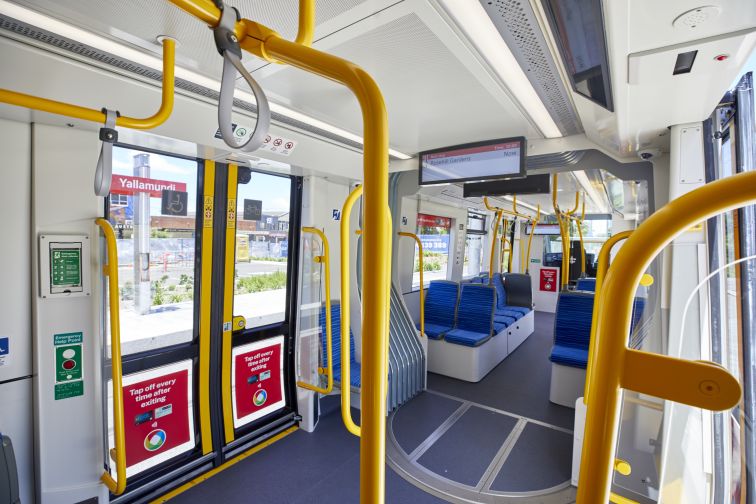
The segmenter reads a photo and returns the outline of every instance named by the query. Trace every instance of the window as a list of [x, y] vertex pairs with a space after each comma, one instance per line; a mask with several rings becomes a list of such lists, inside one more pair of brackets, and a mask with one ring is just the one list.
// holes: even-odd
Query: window
[[[120, 314], [123, 354], [129, 354], [190, 341], [193, 337], [195, 263], [194, 259], [198, 161], [124, 148], [116, 146], [113, 150], [113, 173], [108, 217], [116, 232], [119, 269]], [[163, 205], [163, 199], [173, 197], [178, 199], [168, 201], [169, 205]]]
[[[250, 182], [238, 185], [237, 202], [237, 245], [234, 294], [234, 314], [245, 316], [248, 328], [261, 326], [285, 321], [286, 307], [288, 247], [288, 227], [292, 186], [291, 178], [252, 171]], [[244, 211], [253, 207], [262, 209], [257, 215]]]
[[[446, 279], [450, 244], [451, 218], [425, 214], [417, 214], [417, 233], [423, 245], [423, 256], [424, 282], [426, 286], [433, 280]], [[413, 290], [420, 289], [419, 261], [418, 248], [415, 246], [415, 255], [413, 279]]]
[[486, 234], [486, 218], [485, 214], [480, 214], [469, 211], [467, 222], [467, 234], [465, 246], [463, 277], [468, 278], [478, 275], [483, 269], [483, 239]]

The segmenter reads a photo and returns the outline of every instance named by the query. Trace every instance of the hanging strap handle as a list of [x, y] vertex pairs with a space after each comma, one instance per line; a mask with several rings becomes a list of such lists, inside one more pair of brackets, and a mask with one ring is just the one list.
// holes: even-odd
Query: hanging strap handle
[[[218, 109], [219, 130], [224, 141], [229, 147], [249, 152], [256, 150], [263, 144], [269, 130], [271, 115], [268, 102], [263, 90], [241, 63], [242, 52], [234, 31], [235, 25], [239, 18], [239, 13], [235, 8], [223, 5], [222, 2], [217, 2], [222, 10], [220, 22], [213, 31], [217, 50], [224, 58]], [[236, 78], [236, 72], [242, 75], [254, 94], [257, 105], [257, 120], [254, 131], [245, 142], [238, 144], [235, 139], [231, 115], [232, 111]]]
[[118, 139], [118, 131], [114, 129], [118, 115], [117, 111], [106, 109], [102, 109], [106, 116], [105, 124], [99, 131], [99, 137], [102, 142], [101, 149], [95, 173], [94, 186], [94, 191], [97, 197], [106, 197], [110, 192], [112, 177], [112, 153], [113, 145]]

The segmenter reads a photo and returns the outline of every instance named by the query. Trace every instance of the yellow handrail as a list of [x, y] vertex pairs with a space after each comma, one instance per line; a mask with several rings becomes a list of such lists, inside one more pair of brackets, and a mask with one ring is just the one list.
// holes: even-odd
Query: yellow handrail
[[[134, 129], [152, 129], [164, 123], [171, 115], [174, 103], [175, 40], [171, 38], [163, 38], [162, 102], [157, 112], [152, 116], [145, 118], [135, 118], [119, 115], [116, 120], [116, 125]], [[69, 104], [4, 89], [0, 89], [0, 102], [18, 106], [66, 116], [98, 123], [105, 123], [106, 115], [103, 111]]]
[[327, 386], [324, 388], [301, 381], [297, 381], [297, 386], [323, 394], [330, 394], [333, 389], [332, 332], [331, 302], [330, 285], [330, 261], [329, 244], [326, 236], [320, 229], [312, 227], [302, 227], [303, 232], [317, 235], [320, 239], [323, 245], [323, 255], [314, 257], [314, 261], [324, 265], [325, 285], [325, 310], [326, 332], [326, 367], [318, 369], [319, 374], [325, 374], [327, 377]]
[[583, 402], [587, 405], [590, 389], [589, 384], [592, 377], [593, 361], [596, 350], [597, 343], [596, 334], [596, 328], [599, 311], [599, 296], [603, 284], [603, 280], [609, 267], [609, 262], [611, 255], [611, 251], [618, 242], [627, 238], [632, 234], [632, 231], [624, 231], [611, 236], [604, 244], [599, 253], [594, 291], [594, 302], [589, 343], [589, 349], [586, 372]]
[[525, 274], [529, 274], [529, 269], [531, 248], [533, 236], [536, 228], [540, 219], [541, 213], [540, 203], [537, 207], [537, 214], [536, 218], [532, 222], [531, 231], [528, 240], [525, 270]]
[[[496, 247], [498, 235], [498, 231], [502, 218], [502, 213], [499, 209], [496, 213], [496, 219], [495, 224], [493, 230], [493, 236], [491, 242], [491, 250], [489, 264], [489, 281], [493, 278], [494, 270], [495, 247]], [[487, 208], [488, 206], [486, 201]]]
[[419, 261], [420, 283], [420, 332], [421, 338], [424, 334], [424, 300], [425, 296], [424, 291], [425, 290], [423, 276], [423, 249], [421, 240], [416, 234], [408, 232], [399, 232], [398, 235], [405, 237], [413, 238], [418, 246], [419, 252]]
[[[577, 219], [574, 215], [578, 210], [580, 202], [578, 192], [575, 193], [575, 206], [572, 210], [566, 211], [561, 210], [557, 202], [558, 182], [558, 174], [554, 172], [552, 187], [552, 200], [553, 206], [560, 228], [560, 233], [562, 241], [562, 250], [561, 283], [563, 290], [569, 284], [569, 267], [571, 259], [571, 243], [569, 227], [572, 219]], [[585, 266], [584, 248], [582, 253], [583, 261], [583, 273]], [[578, 230], [581, 237], [581, 245], [582, 243], [582, 230]], [[584, 217], [585, 207], [583, 202], [583, 219]]]
[[102, 230], [105, 238], [108, 262], [103, 268], [103, 272], [108, 278], [108, 294], [110, 310], [111, 352], [111, 370], [113, 397], [113, 415], [114, 441], [115, 447], [110, 451], [110, 455], [116, 465], [116, 477], [115, 481], [108, 471], [103, 472], [101, 479], [113, 495], [120, 495], [124, 492], [126, 484], [125, 422], [124, 418], [120, 324], [118, 270], [118, 263], [116, 239], [114, 231], [109, 221], [99, 217], [95, 222]]
[[627, 343], [630, 327], [635, 288], [653, 259], [667, 245], [686, 230], [706, 219], [756, 201], [756, 171], [742, 173], [707, 184], [672, 201], [653, 214], [634, 231], [617, 254], [607, 273], [599, 295], [598, 305], [612, 308], [599, 311], [595, 336], [601, 343], [595, 348], [593, 376], [589, 384], [589, 396], [577, 498], [578, 504], [593, 504], [607, 501], [609, 497], [617, 436], [621, 390], [626, 389], [710, 410], [725, 410], [739, 404], [742, 392], [739, 382], [722, 367], [712, 362], [690, 361], [628, 349]]
[[581, 255], [581, 277], [585, 277], [586, 267], [586, 254], [584, 244], [584, 240], [582, 230], [582, 225], [584, 221], [585, 215], [585, 194], [583, 195], [582, 210], [582, 214], [580, 218], [570, 217], [576, 222], [576, 226], [578, 230], [580, 247]]
[[341, 328], [341, 413], [343, 422], [348, 431], [356, 436], [361, 437], [361, 427], [354, 422], [351, 415], [350, 336], [350, 278], [350, 241], [351, 237], [349, 233], [352, 209], [355, 203], [363, 195], [363, 186], [359, 185], [349, 194], [342, 208], [340, 228], [341, 262], [340, 266], [341, 282], [341, 302], [340, 306]]

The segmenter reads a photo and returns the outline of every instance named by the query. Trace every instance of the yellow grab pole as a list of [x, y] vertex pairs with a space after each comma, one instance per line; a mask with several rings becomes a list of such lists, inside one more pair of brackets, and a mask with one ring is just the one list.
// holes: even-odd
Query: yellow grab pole
[[742, 173], [707, 184], [672, 201], [653, 214], [634, 231], [617, 254], [607, 273], [599, 295], [599, 305], [612, 308], [599, 311], [595, 336], [600, 343], [595, 349], [593, 376], [589, 384], [589, 396], [577, 498], [578, 504], [595, 504], [609, 500], [619, 420], [621, 390], [626, 389], [710, 410], [725, 410], [739, 404], [742, 392], [738, 381], [721, 366], [711, 362], [689, 361], [627, 348], [635, 289], [654, 257], [688, 228], [718, 214], [756, 202], [756, 171]]
[[227, 445], [235, 439], [235, 433], [233, 413], [232, 380], [231, 371], [232, 367], [233, 335], [233, 311], [235, 280], [236, 219], [238, 184], [238, 164], [227, 164], [226, 220], [224, 275], [223, 304], [222, 310], [223, 314], [222, 338], [221, 351], [222, 356], [221, 375], [221, 398], [223, 414], [224, 436]]
[[[372, 77], [360, 67], [343, 59], [282, 38], [271, 29], [249, 20], [244, 19], [237, 23], [235, 32], [242, 48], [268, 61], [283, 62], [342, 84], [351, 90], [357, 98], [363, 116], [364, 232], [362, 319], [363, 358], [362, 363], [362, 418], [360, 442], [360, 473], [361, 503], [383, 503], [385, 495], [385, 426], [388, 369], [386, 348], [388, 336], [391, 246], [390, 222], [386, 217], [388, 199], [388, 120], [384, 101], [380, 90]], [[218, 23], [220, 15], [208, 7], [209, 0], [170, 0], [176, 5], [200, 13], [207, 24], [214, 25]]]
[[502, 218], [502, 213], [500, 210], [496, 212], [496, 217], [491, 244], [491, 249], [489, 265], [489, 281], [492, 279], [493, 275], [495, 252], [497, 241], [498, 235], [498, 231]]
[[359, 185], [349, 194], [343, 206], [340, 224], [341, 266], [340, 270], [341, 280], [341, 302], [340, 307], [341, 333], [341, 412], [343, 423], [349, 432], [359, 437], [361, 436], [361, 428], [353, 420], [351, 414], [350, 331], [350, 281], [351, 277], [350, 258], [350, 241], [351, 237], [349, 233], [352, 209], [355, 203], [363, 195], [363, 186]]
[[116, 480], [106, 471], [101, 475], [101, 480], [108, 488], [113, 495], [120, 495], [124, 492], [126, 485], [125, 422], [124, 418], [120, 324], [117, 248], [115, 234], [109, 221], [99, 217], [95, 222], [102, 230], [105, 238], [108, 262], [103, 269], [104, 274], [108, 276], [108, 292], [110, 311], [111, 352], [111, 373], [113, 397], [113, 410], [114, 448], [110, 451], [110, 455], [116, 465]]
[[299, 7], [298, 31], [295, 43], [301, 44], [307, 46], [311, 46], [313, 41], [315, 21], [315, 2], [311, 0], [299, 0]]
[[[175, 40], [166, 37], [163, 41], [162, 100], [159, 110], [152, 116], [145, 118], [134, 118], [126, 116], [119, 116], [116, 120], [116, 125], [134, 129], [152, 129], [164, 123], [170, 116], [173, 110], [174, 100]], [[107, 118], [103, 111], [69, 104], [62, 102], [41, 98], [26, 94], [8, 90], [0, 89], [0, 102], [46, 112], [103, 124]]]
[[525, 274], [529, 274], [529, 269], [530, 259], [532, 240], [537, 226], [540, 219], [541, 212], [540, 203], [537, 208], [537, 214], [535, 220], [532, 221], [531, 231], [528, 238], [527, 253], [525, 270]]
[[608, 269], [612, 250], [615, 244], [629, 237], [633, 231], [624, 231], [611, 236], [604, 244], [600, 250], [597, 265], [597, 271], [594, 292], [594, 302], [589, 343], [589, 350], [587, 363], [583, 402], [587, 405], [590, 387], [589, 384], [592, 376], [593, 362], [594, 357], [598, 343], [596, 336], [596, 328], [599, 310], [599, 296], [602, 286], [604, 277]]
[[333, 368], [332, 345], [332, 328], [331, 305], [330, 282], [330, 259], [329, 244], [326, 236], [320, 229], [312, 227], [302, 227], [303, 232], [317, 235], [320, 239], [323, 245], [323, 255], [315, 257], [315, 261], [324, 265], [325, 285], [325, 310], [326, 332], [326, 367], [317, 371], [327, 376], [327, 386], [324, 388], [318, 386], [314, 386], [306, 382], [298, 381], [297, 386], [323, 394], [330, 394], [333, 389]]
[[424, 297], [425, 299], [424, 291], [423, 266], [424, 268], [423, 259], [423, 249], [421, 240], [416, 234], [408, 232], [399, 232], [398, 235], [400, 236], [413, 238], [418, 246], [419, 254], [420, 291], [420, 331], [421, 337], [424, 336]]

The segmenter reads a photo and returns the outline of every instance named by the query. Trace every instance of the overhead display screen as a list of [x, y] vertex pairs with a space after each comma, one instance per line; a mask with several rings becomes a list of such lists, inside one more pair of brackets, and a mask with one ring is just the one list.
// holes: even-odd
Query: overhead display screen
[[456, 182], [492, 180], [525, 176], [526, 139], [522, 137], [515, 137], [461, 145], [428, 151], [420, 153], [419, 185], [444, 184]]

